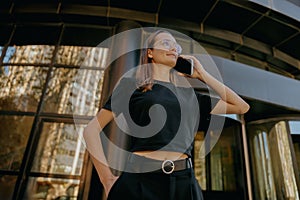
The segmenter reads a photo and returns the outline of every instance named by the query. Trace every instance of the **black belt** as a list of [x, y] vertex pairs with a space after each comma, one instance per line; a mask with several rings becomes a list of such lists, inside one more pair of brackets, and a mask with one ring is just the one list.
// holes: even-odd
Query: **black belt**
[[158, 160], [145, 157], [134, 154], [131, 154], [128, 159], [128, 161], [126, 164], [126, 168], [125, 168], [127, 172], [137, 173], [154, 172], [162, 172], [166, 174], [170, 174], [175, 171], [178, 171], [190, 168], [192, 168], [192, 162], [191, 158], [182, 159], [178, 160]]

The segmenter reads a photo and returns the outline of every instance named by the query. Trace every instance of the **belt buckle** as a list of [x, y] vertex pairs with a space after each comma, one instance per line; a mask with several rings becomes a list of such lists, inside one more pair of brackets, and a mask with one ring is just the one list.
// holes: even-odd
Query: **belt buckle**
[[[174, 171], [175, 167], [175, 165], [173, 161], [171, 160], [166, 160], [162, 163], [162, 167], [161, 167], [163, 172], [166, 174], [170, 174]], [[170, 169], [165, 169], [168, 168], [169, 168], [170, 166]]]

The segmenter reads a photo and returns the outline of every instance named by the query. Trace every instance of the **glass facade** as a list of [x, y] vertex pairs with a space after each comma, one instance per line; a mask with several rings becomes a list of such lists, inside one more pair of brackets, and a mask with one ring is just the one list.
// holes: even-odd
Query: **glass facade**
[[94, 47], [72, 46], [61, 46], [58, 48], [58, 52], [54, 61], [58, 64], [72, 66], [93, 67], [104, 69], [106, 66], [106, 59], [102, 59], [107, 57], [108, 52], [107, 48]]
[[17, 63], [28, 64], [50, 64], [53, 56], [53, 52], [55, 48], [55, 46], [43, 45], [25, 45], [23, 46], [9, 46], [6, 53], [4, 58], [3, 63], [9, 63], [13, 64]]
[[48, 199], [67, 200], [76, 200], [78, 196], [79, 188], [79, 180], [70, 179], [50, 178], [39, 177], [37, 178], [30, 178], [28, 182], [27, 188], [27, 192], [25, 197], [29, 199]]
[[[241, 139], [240, 137], [241, 133], [241, 126], [240, 122], [231, 119], [227, 119], [227, 121], [230, 121], [230, 124], [226, 123], [224, 128], [221, 133], [220, 137], [218, 141], [210, 152], [205, 157], [201, 156], [201, 148], [204, 148], [204, 140], [205, 136], [203, 131], [197, 133], [195, 142], [194, 147], [194, 161], [196, 178], [198, 181], [202, 189], [207, 193], [212, 193], [214, 192], [222, 194], [223, 198], [242, 199], [245, 192], [242, 186], [244, 185], [243, 178], [243, 156], [241, 153], [242, 151], [240, 143]], [[214, 131], [206, 134], [214, 135]]]
[[19, 66], [2, 66], [1, 69], [2, 73], [0, 75], [1, 78], [0, 83], [0, 109], [2, 110], [21, 111], [36, 112], [38, 104], [40, 100], [48, 71], [48, 67], [30, 66]]
[[[108, 49], [97, 47], [69, 46], [56, 45], [10, 45], [6, 48], [1, 47], [0, 51], [4, 54], [0, 71], [0, 118], [1, 122], [0, 131], [0, 199], [12, 200], [15, 191], [25, 186], [26, 190], [17, 198], [38, 199], [78, 199], [80, 194], [80, 183], [82, 179], [83, 169], [87, 162], [84, 145], [81, 135], [85, 125], [91, 117], [97, 113], [100, 102], [103, 78]], [[18, 175], [23, 174], [27, 182], [18, 181]], [[73, 115], [79, 116], [81, 120], [74, 124]]]
[[25, 151], [30, 133], [33, 121], [33, 116], [21, 116], [1, 115], [0, 118], [1, 123], [0, 130], [0, 135], [1, 139], [0, 142], [0, 169], [2, 170], [15, 171], [19, 171], [22, 161], [23, 155]]
[[[294, 150], [292, 143], [291, 131], [295, 131], [297, 127], [287, 120], [279, 120], [267, 120], [263, 122], [251, 123], [248, 126], [250, 149], [252, 173], [254, 190], [253, 194], [255, 199], [299, 199], [299, 186], [297, 183], [297, 178], [299, 182], [299, 172], [295, 166], [297, 165], [296, 161], [292, 154]], [[294, 143], [296, 155], [299, 154], [299, 150], [297, 149], [298, 143]]]
[[17, 176], [3, 175], [1, 175], [0, 182], [0, 195], [1, 199], [12, 199], [15, 183], [16, 185]]
[[72, 124], [58, 123], [53, 123], [47, 122], [43, 124], [42, 131], [39, 140], [36, 152], [34, 156], [33, 166], [31, 171], [35, 172], [56, 174], [75, 175], [80, 175], [82, 171], [85, 149], [82, 141], [80, 135], [82, 134], [84, 126], [76, 126]]

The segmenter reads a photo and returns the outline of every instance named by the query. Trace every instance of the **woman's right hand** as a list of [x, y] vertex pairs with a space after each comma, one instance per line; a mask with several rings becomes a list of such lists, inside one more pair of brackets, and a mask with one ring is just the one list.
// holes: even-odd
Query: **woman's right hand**
[[206, 72], [207, 73], [204, 68], [200, 62], [195, 56], [189, 55], [181, 55], [179, 56], [185, 59], [192, 59], [194, 63], [194, 71], [192, 75], [188, 75], [188, 77], [192, 78], [196, 78], [202, 81], [204, 81], [204, 79], [203, 74], [204, 76]]
[[112, 187], [119, 177], [120, 176], [112, 176], [108, 178], [107, 178], [104, 180], [102, 182], [105, 192], [106, 196], [107, 197]]

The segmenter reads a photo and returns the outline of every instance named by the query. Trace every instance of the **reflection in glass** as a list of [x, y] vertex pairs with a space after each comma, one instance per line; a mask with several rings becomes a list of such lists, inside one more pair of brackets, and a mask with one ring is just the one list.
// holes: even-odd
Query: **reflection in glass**
[[253, 144], [252, 142], [253, 148], [253, 155], [255, 158], [253, 165], [255, 165], [255, 171], [256, 177], [261, 177], [256, 180], [258, 185], [260, 185], [257, 189], [260, 199], [276, 199], [276, 192], [272, 167], [272, 163], [271, 159], [269, 143], [268, 141], [266, 132], [262, 131], [264, 132], [257, 132], [257, 134], [253, 139]]
[[299, 194], [296, 182], [296, 180], [289, 139], [289, 134], [287, 127], [287, 123], [283, 121], [268, 122], [270, 123], [257, 124], [249, 126], [250, 140], [250, 146], [252, 158], [252, 165], [254, 185], [254, 195], [255, 199], [299, 199]]
[[237, 134], [237, 129], [233, 125], [232, 127], [228, 127], [223, 130], [219, 140], [212, 150], [210, 154], [211, 180], [211, 189], [214, 191], [236, 191], [238, 186], [237, 177], [239, 176], [236, 172], [241, 172], [240, 163], [238, 159], [240, 155], [239, 155], [237, 150], [238, 148], [235, 134]]
[[294, 147], [295, 155], [298, 168], [298, 173], [300, 173], [300, 142], [295, 142], [293, 143]]
[[4, 47], [2, 46], [0, 46], [0, 57], [2, 53]]
[[[238, 130], [236, 126], [231, 126], [223, 129], [222, 133], [218, 141], [209, 154], [205, 158], [201, 158], [199, 154], [203, 144], [204, 140], [204, 132], [198, 132], [195, 138], [194, 153], [195, 174], [198, 181], [200, 185], [203, 190], [222, 191], [238, 191], [238, 182], [237, 177], [242, 176], [236, 172], [242, 172], [240, 160], [239, 162], [239, 157], [240, 157], [237, 144], [236, 137]], [[209, 170], [205, 168], [209, 166]], [[212, 135], [215, 133], [211, 133]]]
[[34, 178], [36, 177], [31, 177], [28, 182], [27, 189], [26, 199], [36, 199], [43, 200], [41, 199], [50, 200], [77, 200], [80, 180], [69, 179], [49, 178], [40, 177]]
[[63, 114], [90, 115], [95, 115], [98, 110], [99, 105], [100, 101], [103, 77], [103, 71], [93, 70], [79, 69], [59, 68], [55, 68], [52, 74], [52, 78], [47, 88], [45, 102], [43, 109], [44, 112], [51, 112]]
[[83, 159], [85, 151], [82, 140], [79, 136], [83, 131], [84, 127], [83, 125], [77, 125], [76, 128], [74, 124], [53, 123], [44, 123], [42, 132], [40, 138], [32, 169], [32, 171], [46, 173], [60, 174], [73, 175], [80, 175], [83, 165]]
[[300, 135], [300, 121], [289, 121], [289, 126], [290, 132], [291, 134]]
[[274, 173], [277, 178], [278, 176], [279, 181], [276, 185], [277, 191], [281, 193], [278, 194], [284, 198], [282, 199], [299, 199], [299, 194], [296, 182], [295, 174], [292, 161], [290, 145], [288, 137], [288, 133], [286, 127], [286, 121], [277, 122], [270, 132], [270, 141], [278, 146], [271, 145], [272, 156], [276, 157], [274, 160]]
[[298, 169], [298, 174], [300, 174], [300, 121], [289, 121], [289, 129], [291, 133], [295, 155], [295, 159], [297, 163]]
[[25, 45], [23, 46], [9, 46], [6, 52], [6, 54], [4, 58], [3, 63], [25, 63], [44, 64], [50, 64], [53, 56], [53, 53], [55, 46], [43, 45]]
[[75, 66], [96, 67], [102, 68], [102, 69], [106, 67], [106, 60], [108, 52], [108, 48], [93, 47], [73, 46], [60, 46], [56, 57], [56, 63], [59, 64]]
[[0, 130], [0, 169], [5, 170], [19, 170], [27, 143], [33, 121], [33, 117], [23, 116], [9, 116], [1, 115], [0, 118], [1, 123]]
[[17, 178], [18, 177], [5, 175], [4, 176], [0, 176], [0, 199], [4, 200], [8, 200], [12, 199], [14, 189]]
[[202, 132], [198, 132], [195, 137], [194, 148], [194, 166], [195, 176], [200, 185], [203, 190], [206, 190], [206, 173], [205, 158], [200, 156], [200, 150], [203, 144], [204, 138], [204, 132], [200, 131]]
[[30, 111], [36, 111], [39, 100], [42, 93], [43, 85], [44, 85], [48, 69], [48, 68], [44, 67], [22, 66], [2, 66], [0, 69], [0, 110]]

